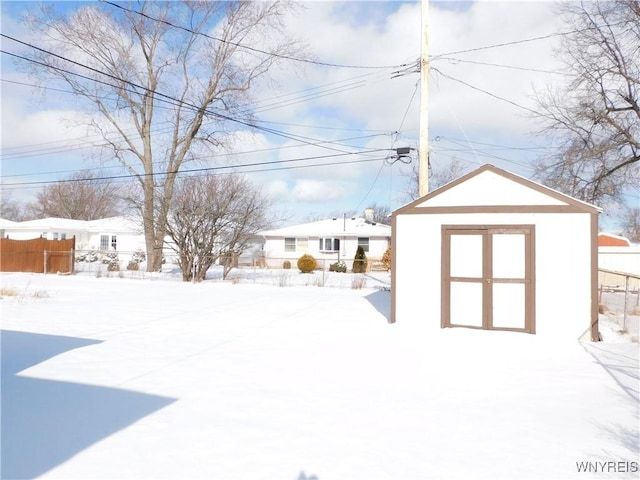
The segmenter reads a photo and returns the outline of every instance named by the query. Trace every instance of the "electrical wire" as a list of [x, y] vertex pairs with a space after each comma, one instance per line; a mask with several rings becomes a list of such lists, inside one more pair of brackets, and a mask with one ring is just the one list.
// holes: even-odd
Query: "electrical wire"
[[[236, 165], [229, 165], [209, 167], [205, 167], [194, 169], [182, 169], [178, 171], [171, 171], [156, 173], [149, 173], [114, 175], [90, 178], [90, 181], [115, 180], [132, 179], [151, 176], [157, 177], [175, 174], [180, 175], [236, 169], [275, 165], [341, 156], [350, 154], [335, 154], [331, 155], [310, 157], [283, 160], [259, 162]], [[329, 166], [377, 161], [381, 160], [381, 158], [364, 158], [366, 159], [351, 160], [336, 162], [319, 163], [307, 165], [298, 165], [282, 167], [254, 169], [245, 171], [245, 173], [252, 173], [294, 169]], [[72, 179], [45, 181], [41, 181], [18, 183], [6, 183], [2, 185], [3, 189], [7, 188], [16, 187], [22, 188], [30, 186], [37, 186], [70, 183], [86, 182], [89, 180], [80, 178], [76, 179]], [[374, 149], [369, 152], [381, 151], [385, 151], [389, 149]]]
[[357, 65], [341, 64], [319, 61], [298, 57], [269, 52], [253, 47], [211, 36], [202, 32], [195, 31], [189, 28], [179, 25], [173, 23], [163, 19], [155, 18], [145, 13], [116, 4], [107, 0], [99, 0], [102, 2], [127, 12], [136, 14], [155, 22], [164, 24], [173, 28], [179, 29], [195, 35], [199, 35], [212, 40], [227, 44], [250, 51], [293, 61], [330, 67], [356, 69], [393, 69], [407, 66], [405, 64], [401, 64], [381, 66], [373, 66]]

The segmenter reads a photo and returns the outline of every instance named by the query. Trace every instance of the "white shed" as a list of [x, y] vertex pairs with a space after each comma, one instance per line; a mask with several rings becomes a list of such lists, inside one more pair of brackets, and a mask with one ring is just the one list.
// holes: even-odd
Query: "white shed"
[[433, 327], [464, 327], [493, 330], [507, 330], [548, 336], [577, 338], [590, 331], [591, 339], [598, 340], [597, 252], [598, 208], [491, 165], [486, 165], [397, 210], [392, 215], [393, 238], [391, 322], [424, 322]]

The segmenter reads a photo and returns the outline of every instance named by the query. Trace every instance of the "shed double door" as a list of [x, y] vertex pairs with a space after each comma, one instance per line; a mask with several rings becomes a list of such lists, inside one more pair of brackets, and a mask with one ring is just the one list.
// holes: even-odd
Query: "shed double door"
[[442, 327], [458, 326], [487, 329], [510, 330], [535, 333], [534, 302], [534, 225], [510, 226], [442, 226]]

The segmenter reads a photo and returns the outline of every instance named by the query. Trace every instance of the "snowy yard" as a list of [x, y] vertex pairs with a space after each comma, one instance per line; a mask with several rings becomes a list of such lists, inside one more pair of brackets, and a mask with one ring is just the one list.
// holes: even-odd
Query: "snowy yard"
[[180, 283], [175, 275], [147, 276], [139, 279], [111, 277], [2, 274], [2, 478], [119, 479], [338, 480], [638, 478], [640, 443], [639, 422], [640, 380], [637, 343], [588, 343], [519, 333], [439, 328], [439, 319], [420, 319], [410, 324], [388, 324], [390, 296], [388, 274], [360, 278], [366, 288], [356, 289], [352, 275], [302, 276], [296, 272], [271, 272], [269, 280], [255, 273], [238, 271], [236, 280]]

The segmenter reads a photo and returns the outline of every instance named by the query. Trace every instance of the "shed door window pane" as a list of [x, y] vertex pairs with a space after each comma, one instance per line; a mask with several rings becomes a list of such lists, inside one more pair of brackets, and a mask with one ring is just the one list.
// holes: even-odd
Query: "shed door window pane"
[[101, 235], [100, 238], [100, 250], [108, 250], [109, 244], [109, 236], [107, 235]]
[[290, 252], [294, 252], [296, 249], [296, 239], [292, 237], [288, 237], [290, 238], [285, 238], [285, 251]]

